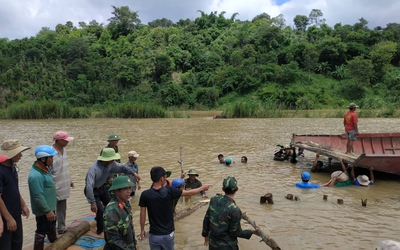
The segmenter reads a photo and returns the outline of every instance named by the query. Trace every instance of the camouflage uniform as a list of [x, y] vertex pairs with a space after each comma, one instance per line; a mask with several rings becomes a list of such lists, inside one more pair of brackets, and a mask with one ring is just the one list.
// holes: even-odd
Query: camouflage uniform
[[211, 198], [209, 207], [204, 218], [203, 222], [202, 237], [209, 237], [209, 250], [218, 250], [239, 249], [238, 244], [237, 237], [249, 239], [252, 235], [252, 230], [242, 230], [240, 223], [243, 214], [233, 199], [225, 195], [226, 196], [215, 196]]
[[104, 250], [121, 249], [136, 249], [137, 242], [135, 238], [135, 234], [132, 219], [131, 206], [129, 200], [124, 204], [119, 202], [117, 198], [114, 195], [111, 200], [108, 204], [105, 210], [104, 217], [105, 228], [104, 232], [104, 236], [106, 243]]

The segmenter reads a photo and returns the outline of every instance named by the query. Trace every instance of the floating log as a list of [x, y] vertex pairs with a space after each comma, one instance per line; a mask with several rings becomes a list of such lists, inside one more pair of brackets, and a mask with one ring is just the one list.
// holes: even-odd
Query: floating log
[[367, 203], [367, 199], [363, 200], [362, 198], [361, 200], [362, 206], [366, 207]]
[[[260, 241], [264, 241], [271, 249], [276, 250], [281, 250], [281, 249], [275, 241], [267, 235], [264, 234], [260, 228], [258, 231], [259, 236], [263, 239]], [[246, 213], [243, 213], [242, 215], [242, 219], [246, 220], [255, 230], [257, 228], [256, 223], [248, 217]]]
[[323, 200], [327, 200], [328, 199], [328, 195], [323, 195]]
[[343, 199], [337, 199], [337, 203], [339, 204], [343, 204]]
[[52, 245], [44, 249], [47, 250], [53, 250], [66, 249], [70, 246], [74, 244], [78, 239], [81, 236], [91, 229], [91, 227], [96, 225], [95, 221], [83, 221], [74, 227], [69, 230], [56, 240]]
[[225, 115], [215, 115], [214, 114], [213, 119], [227, 119], [227, 116]]
[[287, 194], [286, 198], [289, 200], [293, 200], [293, 195], [291, 194]]
[[191, 214], [195, 211], [202, 207], [203, 206], [207, 204], [208, 204], [209, 200], [203, 200], [205, 201], [200, 201], [196, 203], [192, 206], [188, 208], [176, 213], [174, 217], [174, 221], [176, 221], [185, 217]]

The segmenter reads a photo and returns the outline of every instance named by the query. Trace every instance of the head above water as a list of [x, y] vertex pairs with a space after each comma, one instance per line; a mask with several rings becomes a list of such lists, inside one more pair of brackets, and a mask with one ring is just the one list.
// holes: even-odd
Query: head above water
[[246, 156], [242, 156], [241, 159], [241, 163], [247, 163], [248, 160]]
[[309, 172], [302, 172], [301, 177], [302, 181], [304, 182], [308, 182], [310, 180], [311, 176]]

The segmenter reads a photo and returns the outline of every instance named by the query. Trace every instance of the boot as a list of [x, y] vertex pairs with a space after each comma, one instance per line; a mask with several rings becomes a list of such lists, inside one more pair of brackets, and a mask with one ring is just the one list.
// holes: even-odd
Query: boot
[[47, 235], [48, 238], [51, 243], [53, 243], [56, 239], [57, 241], [57, 236], [56, 227], [52, 227]]
[[44, 242], [45, 236], [37, 233], [35, 233], [34, 242], [34, 250], [43, 250], [44, 246]]

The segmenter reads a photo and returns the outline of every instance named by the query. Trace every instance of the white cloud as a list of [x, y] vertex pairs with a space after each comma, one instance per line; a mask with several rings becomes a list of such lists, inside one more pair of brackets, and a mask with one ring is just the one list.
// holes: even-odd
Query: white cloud
[[58, 23], [64, 24], [68, 21], [72, 21], [76, 27], [80, 21], [88, 22], [92, 20], [106, 24], [111, 16], [112, 9], [111, 4], [118, 7], [128, 5], [132, 11], [137, 11], [142, 22], [146, 24], [150, 21], [164, 17], [175, 22], [187, 18], [194, 19], [201, 15], [196, 11], [201, 10], [208, 14], [214, 11], [220, 12], [225, 11], [225, 17], [229, 17], [235, 13], [239, 13], [237, 18], [241, 20], [249, 20], [264, 12], [273, 17], [283, 13], [288, 25], [293, 25], [293, 18], [297, 15], [308, 15], [312, 9], [320, 9], [323, 13], [328, 25], [332, 26], [339, 22], [352, 25], [357, 22], [359, 18], [364, 17], [369, 23], [370, 29], [379, 26], [385, 27], [388, 22], [399, 22], [398, 13], [400, 9], [400, 1], [394, 0], [291, 0], [277, 7], [275, 0], [203, 0], [199, 1], [183, 0], [143, 0], [139, 1], [119, 0], [71, 0], [67, 1], [49, 0], [2, 0], [0, 7], [0, 37], [5, 37], [12, 39], [34, 36], [39, 32], [42, 27], [48, 27], [53, 30]]

